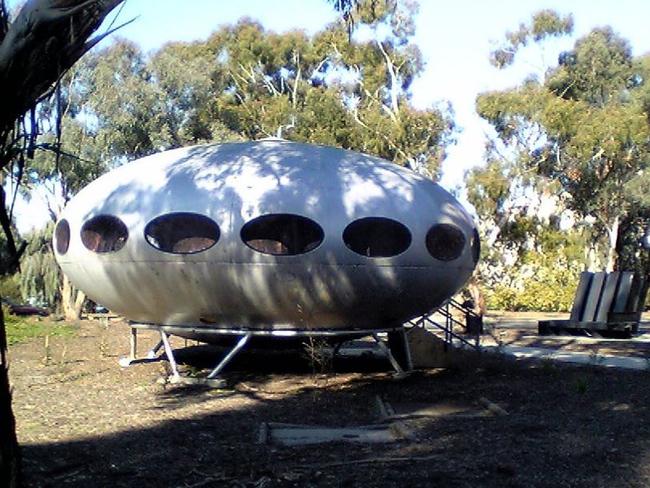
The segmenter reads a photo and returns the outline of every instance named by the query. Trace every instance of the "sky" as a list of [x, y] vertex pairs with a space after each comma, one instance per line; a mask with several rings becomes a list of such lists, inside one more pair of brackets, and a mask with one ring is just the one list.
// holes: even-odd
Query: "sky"
[[[422, 51], [426, 63], [424, 72], [412, 85], [413, 104], [419, 108], [425, 108], [440, 102], [450, 102], [454, 110], [456, 123], [459, 128], [455, 145], [449, 148], [447, 159], [443, 162], [441, 185], [448, 189], [461, 187], [465, 172], [471, 167], [482, 164], [484, 143], [490, 132], [490, 126], [480, 119], [473, 108], [478, 93], [516, 85], [529, 74], [542, 72], [542, 67], [554, 64], [560, 52], [571, 48], [577, 39], [598, 26], [609, 25], [631, 43], [634, 56], [650, 52], [650, 0], [502, 0], [498, 1], [480, 0], [421, 0], [416, 22], [417, 29], [414, 41]], [[204, 39], [221, 25], [236, 22], [240, 17], [247, 16], [257, 19], [268, 29], [280, 32], [297, 28], [314, 33], [336, 18], [331, 4], [324, 0], [127, 0], [114, 25], [135, 18], [133, 22], [118, 31], [118, 35], [135, 41], [147, 51], [154, 50], [169, 41], [187, 41]], [[504, 36], [505, 32], [530, 19], [532, 13], [545, 8], [552, 8], [563, 14], [573, 13], [575, 25], [572, 37], [553, 42], [544, 51], [534, 48], [525, 48], [514, 67], [499, 71], [489, 64], [489, 53]], [[16, 209], [19, 231], [23, 232], [33, 226], [41, 225], [36, 215], [44, 215], [42, 198], [34, 197], [31, 205], [19, 204]]]

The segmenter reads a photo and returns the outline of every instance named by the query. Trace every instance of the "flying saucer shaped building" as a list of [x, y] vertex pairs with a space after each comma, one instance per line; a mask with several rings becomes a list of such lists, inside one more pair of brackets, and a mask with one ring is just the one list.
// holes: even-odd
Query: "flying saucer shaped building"
[[135, 322], [177, 327], [249, 330], [357, 330], [396, 327], [407, 320], [436, 308], [460, 289], [472, 273], [479, 256], [478, 232], [472, 219], [452, 195], [433, 182], [391, 162], [355, 152], [335, 148], [273, 140], [207, 145], [162, 152], [122, 166], [95, 180], [70, 201], [55, 228], [54, 245], [56, 259], [72, 283], [97, 302]]

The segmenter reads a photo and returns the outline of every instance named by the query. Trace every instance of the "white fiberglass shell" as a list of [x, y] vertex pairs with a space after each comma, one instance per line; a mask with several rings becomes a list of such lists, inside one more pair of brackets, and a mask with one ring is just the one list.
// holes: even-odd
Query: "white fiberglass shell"
[[[131, 320], [156, 324], [265, 329], [347, 329], [391, 327], [437, 306], [461, 288], [476, 266], [477, 237], [474, 222], [459, 203], [439, 185], [395, 164], [371, 156], [335, 148], [274, 140], [189, 147], [156, 154], [117, 168], [94, 181], [69, 202], [60, 219], [69, 227], [69, 246], [55, 238], [55, 255], [66, 276], [92, 299]], [[289, 253], [256, 250], [256, 241], [243, 242], [249, 232], [244, 226], [261, 217], [269, 222], [257, 232], [266, 232], [276, 221], [265, 216], [288, 216], [317, 224], [308, 229], [314, 236], [311, 245]], [[202, 239], [197, 252], [174, 252], [170, 244], [160, 244], [150, 229], [168, 214], [216, 223]], [[394, 255], [384, 249], [366, 256], [356, 243], [344, 242], [344, 233], [362, 243], [374, 226], [388, 238], [401, 238]], [[115, 218], [125, 226], [112, 247], [93, 247], [93, 225]], [[445, 247], [445, 238], [431, 240], [430, 230], [435, 226], [456, 232], [450, 244], [459, 248], [436, 259], [430, 249]], [[175, 221], [156, 230], [176, 228]]]

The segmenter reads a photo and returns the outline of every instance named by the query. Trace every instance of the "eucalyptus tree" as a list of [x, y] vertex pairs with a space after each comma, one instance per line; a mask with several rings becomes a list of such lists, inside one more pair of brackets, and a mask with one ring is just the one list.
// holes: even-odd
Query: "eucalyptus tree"
[[257, 23], [245, 20], [230, 28], [215, 33], [208, 41], [222, 61], [227, 85], [223, 96], [219, 98], [218, 114], [232, 130], [248, 138], [276, 135], [281, 128], [283, 136], [291, 139], [324, 142], [377, 155], [404, 165], [426, 170], [435, 177], [444, 156], [444, 149], [451, 141], [454, 123], [446, 106], [417, 110], [410, 103], [410, 89], [413, 79], [421, 73], [423, 65], [419, 51], [413, 43], [415, 4], [408, 2], [385, 1], [381, 2], [360, 2], [355, 34], [350, 41], [344, 22], [334, 23], [311, 38], [300, 32], [281, 34], [267, 32]]
[[584, 261], [582, 250], [584, 241], [578, 231], [561, 229], [561, 215], [562, 203], [551, 191], [549, 186], [535, 185], [526, 181], [517, 171], [516, 167], [508, 167], [502, 159], [494, 157], [488, 160], [485, 166], [472, 169], [466, 176], [467, 197], [474, 207], [478, 216], [479, 231], [482, 235], [482, 253], [475, 280], [486, 297], [489, 307], [549, 311], [566, 310], [570, 306], [576, 279]]
[[208, 141], [250, 139], [280, 135], [287, 139], [328, 144], [367, 152], [437, 175], [447, 145], [451, 142], [454, 128], [451, 112], [443, 105], [417, 110], [410, 102], [410, 85], [422, 69], [421, 55], [412, 41], [415, 3], [386, 0], [358, 3], [359, 17], [351, 40], [344, 21], [335, 22], [311, 37], [300, 30], [276, 34], [255, 21], [246, 18], [233, 25], [223, 26], [202, 42], [168, 44], [147, 57], [133, 44], [123, 40], [89, 58], [80, 69], [79, 89], [82, 94], [82, 108], [77, 119], [88, 126], [102, 146], [105, 157], [113, 164], [160, 150]]
[[[494, 128], [502, 145], [513, 158], [518, 168], [554, 183], [566, 207], [580, 218], [593, 222], [594, 236], [605, 235], [606, 269], [612, 270], [616, 262], [616, 250], [621, 222], [625, 219], [634, 201], [629, 185], [647, 164], [650, 132], [641, 97], [645, 80], [640, 62], [632, 57], [629, 43], [608, 27], [594, 29], [576, 42], [574, 48], [560, 55], [558, 67], [547, 70], [544, 80], [530, 79], [515, 88], [481, 94], [477, 101], [477, 110]], [[533, 17], [532, 26], [541, 15], [546, 19], [544, 35], [536, 35], [534, 29], [523, 27], [521, 31], [536, 41], [542, 41], [549, 35], [569, 32], [570, 21], [562, 22], [559, 15], [545, 11]], [[515, 58], [496, 56], [497, 65], [505, 66]]]

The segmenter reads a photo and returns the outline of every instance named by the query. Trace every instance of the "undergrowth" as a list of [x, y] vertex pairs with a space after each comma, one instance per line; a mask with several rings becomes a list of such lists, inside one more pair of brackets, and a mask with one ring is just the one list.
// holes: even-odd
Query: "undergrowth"
[[12, 345], [24, 342], [36, 338], [60, 336], [70, 336], [75, 334], [76, 328], [63, 322], [56, 322], [46, 319], [41, 319], [29, 317], [19, 317], [5, 312], [4, 316], [8, 345]]

